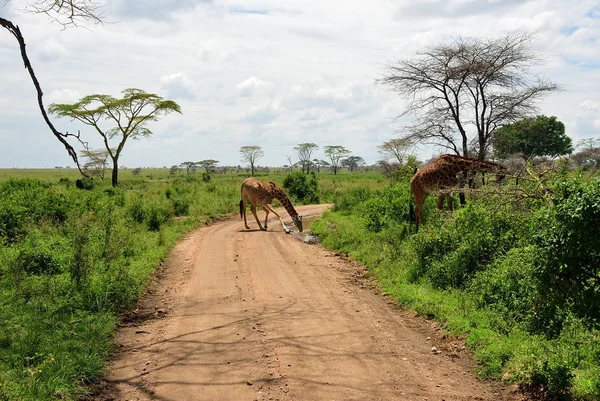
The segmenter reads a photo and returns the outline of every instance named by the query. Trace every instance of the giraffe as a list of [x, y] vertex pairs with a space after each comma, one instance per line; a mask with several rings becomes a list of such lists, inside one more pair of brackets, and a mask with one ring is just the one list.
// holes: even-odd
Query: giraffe
[[497, 173], [496, 182], [501, 182], [504, 177], [504, 167], [499, 164], [461, 156], [449, 154], [443, 154], [434, 162], [420, 169], [415, 173], [410, 182], [410, 190], [415, 199], [415, 215], [416, 227], [418, 231], [419, 223], [423, 221], [422, 210], [424, 202], [429, 194], [438, 194], [437, 208], [442, 211], [445, 198], [447, 201], [448, 209], [452, 210], [452, 189], [457, 186], [459, 182], [457, 174], [461, 172], [472, 171], [491, 171]]
[[[275, 197], [281, 203], [293, 220], [299, 231], [303, 232], [302, 223], [302, 216], [298, 215], [291, 202], [282, 189], [272, 182], [263, 182], [253, 177], [244, 180], [241, 186], [240, 217], [244, 217], [245, 228], [250, 229], [247, 223], [246, 216], [246, 203], [250, 204], [251, 211], [255, 218], [259, 226], [260, 230], [267, 231], [267, 220], [269, 212], [274, 213], [279, 219], [285, 232], [289, 234], [290, 232], [283, 222], [282, 218], [272, 209], [271, 204]], [[261, 225], [256, 212], [256, 207], [261, 207], [266, 213], [264, 227]]]

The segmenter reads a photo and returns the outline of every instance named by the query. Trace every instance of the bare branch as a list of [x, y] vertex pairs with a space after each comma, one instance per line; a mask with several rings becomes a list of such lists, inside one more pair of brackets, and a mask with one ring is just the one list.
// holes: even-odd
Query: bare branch
[[412, 59], [399, 60], [388, 65], [383, 76], [376, 80], [376, 84], [384, 86], [405, 98], [409, 102], [400, 117], [413, 112], [417, 117], [417, 122], [408, 128], [413, 131], [411, 137], [418, 142], [439, 145], [468, 156], [471, 144], [475, 143], [479, 158], [483, 159], [495, 130], [503, 125], [531, 115], [536, 111], [535, 103], [549, 93], [560, 89], [557, 84], [543, 80], [530, 72], [531, 68], [539, 63], [540, 59], [528, 49], [533, 38], [533, 34], [515, 34], [493, 39], [459, 38], [448, 44], [440, 44], [420, 52]]
[[104, 15], [107, 7], [104, 4], [91, 0], [37, 0], [32, 4], [25, 6], [22, 10], [29, 13], [38, 14], [45, 14], [52, 20], [62, 25], [63, 29], [71, 27], [77, 27], [83, 21], [91, 21], [95, 24], [102, 24], [104, 21]]

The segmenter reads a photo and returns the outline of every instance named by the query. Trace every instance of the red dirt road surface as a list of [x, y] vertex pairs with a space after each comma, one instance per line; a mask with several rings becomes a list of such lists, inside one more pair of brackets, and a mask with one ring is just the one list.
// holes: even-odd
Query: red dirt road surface
[[[377, 288], [369, 283], [360, 266], [318, 246], [306, 244], [293, 235], [286, 235], [275, 218], [269, 221], [269, 231], [243, 231], [243, 221], [236, 219], [226, 220], [190, 233], [173, 251], [165, 265], [161, 266], [148, 294], [125, 320], [117, 338], [119, 347], [113, 358], [107, 378], [110, 399], [127, 400], [398, 400], [521, 400], [514, 390], [478, 381], [461, 342], [447, 340], [436, 324], [400, 310], [390, 298], [378, 294]], [[304, 216], [320, 215], [329, 205], [300, 206], [297, 211]], [[256, 222], [250, 219], [249, 225], [256, 228]], [[283, 212], [284, 221], [290, 221], [289, 216]]]

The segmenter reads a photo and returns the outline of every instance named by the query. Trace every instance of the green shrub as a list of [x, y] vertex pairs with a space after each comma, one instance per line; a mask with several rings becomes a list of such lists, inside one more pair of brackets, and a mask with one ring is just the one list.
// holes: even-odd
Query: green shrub
[[189, 214], [190, 204], [191, 206], [191, 201], [188, 199], [182, 197], [178, 197], [176, 198], [171, 198], [171, 200], [173, 207], [173, 212], [175, 216], [185, 216]]
[[298, 201], [304, 204], [315, 204], [319, 203], [318, 184], [315, 173], [305, 174], [300, 171], [296, 171], [287, 175], [283, 181], [283, 187], [287, 190], [288, 194]]
[[122, 207], [124, 206], [126, 202], [125, 193], [121, 188], [116, 188], [112, 187], [110, 188], [106, 188], [103, 192], [110, 197], [115, 204], [116, 205]]
[[378, 232], [387, 227], [402, 222], [410, 222], [409, 207], [410, 194], [407, 186], [403, 185], [397, 185], [384, 188], [383, 190], [373, 193], [371, 197], [362, 203], [359, 210], [361, 210], [367, 219], [367, 229]]
[[541, 250], [537, 263], [536, 277], [539, 281], [539, 292], [543, 302], [560, 310], [566, 308], [585, 320], [590, 327], [600, 327], [600, 180], [594, 178], [587, 183], [580, 177], [561, 182], [553, 188], [553, 204], [540, 211], [533, 240]]
[[150, 231], [159, 231], [162, 224], [168, 220], [172, 214], [171, 210], [162, 205], [153, 203], [148, 206], [146, 213], [146, 222], [147, 226]]
[[128, 211], [129, 215], [132, 219], [138, 223], [142, 223], [145, 221], [146, 217], [146, 211], [142, 199], [135, 199], [130, 205]]
[[202, 180], [205, 184], [206, 183], [210, 182], [211, 178], [210, 174], [207, 172], [203, 172], [202, 175]]
[[476, 305], [481, 308], [489, 308], [500, 312], [504, 318], [514, 321], [526, 321], [534, 312], [534, 303], [536, 296], [536, 287], [534, 278], [535, 262], [536, 254], [540, 251], [535, 247], [529, 246], [522, 248], [514, 248], [508, 251], [506, 255], [496, 259], [489, 269], [477, 273], [470, 285], [469, 291]]
[[19, 249], [15, 262], [20, 270], [28, 274], [39, 275], [51, 275], [59, 273], [64, 270], [65, 265], [64, 254], [66, 250], [66, 246], [60, 237], [44, 235], [37, 232], [35, 234], [31, 234], [24, 240]]
[[89, 177], [83, 177], [85, 178], [77, 179], [76, 182], [76, 188], [86, 190], [93, 190], [95, 184], [93, 179]]
[[453, 218], [444, 218], [438, 221], [432, 219], [425, 228], [413, 237], [413, 246], [417, 255], [416, 265], [412, 273], [413, 277], [418, 278], [425, 274], [436, 288], [465, 288], [477, 272], [486, 269], [497, 257], [501, 257], [511, 248], [519, 245], [521, 240], [527, 237], [528, 223], [520, 216], [507, 210], [499, 211], [492, 213], [486, 208], [472, 204], [465, 208], [455, 211]]
[[352, 211], [352, 210], [371, 198], [372, 192], [369, 188], [360, 186], [362, 187], [353, 187], [343, 192], [335, 194], [334, 202], [335, 204], [334, 211]]

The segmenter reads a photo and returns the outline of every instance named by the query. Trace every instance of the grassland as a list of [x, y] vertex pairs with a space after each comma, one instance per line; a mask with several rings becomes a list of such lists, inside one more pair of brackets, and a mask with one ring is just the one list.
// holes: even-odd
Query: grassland
[[[170, 176], [167, 169], [145, 169], [137, 176], [123, 169], [119, 188], [112, 188], [107, 181], [95, 181], [84, 190], [76, 187], [77, 171], [70, 169], [53, 169], [43, 170], [13, 169], [0, 171], [0, 346], [0, 400], [31, 400], [78, 399], [101, 376], [105, 360], [110, 351], [119, 311], [132, 306], [143, 292], [155, 266], [163, 260], [172, 246], [186, 232], [218, 216], [237, 214], [241, 181], [248, 175], [242, 174], [214, 174], [203, 180], [201, 174]], [[378, 188], [387, 182], [380, 174], [319, 174], [317, 200], [330, 203], [335, 197], [351, 188], [359, 187]], [[287, 174], [275, 173], [259, 177], [282, 184]]]
[[[263, 174], [259, 178], [287, 186], [296, 204], [301, 193], [311, 202], [335, 203], [335, 208], [312, 226], [327, 247], [346, 253], [367, 265], [386, 291], [407, 307], [444, 323], [449, 331], [464, 338], [476, 353], [481, 377], [519, 383], [539, 395], [561, 399], [600, 400], [600, 207], [600, 181], [597, 176], [565, 171], [551, 176], [543, 189], [519, 188], [532, 196], [518, 199], [502, 193], [472, 192], [468, 207], [457, 210], [452, 215], [436, 213], [433, 196], [425, 204], [426, 223], [417, 234], [410, 222], [409, 171], [401, 172], [393, 180], [376, 173], [302, 175], [281, 173]], [[133, 306], [143, 291], [153, 270], [183, 234], [218, 216], [238, 214], [239, 186], [246, 174], [212, 174], [208, 180], [200, 174], [170, 176], [167, 169], [144, 169], [138, 177], [123, 169], [119, 188], [111, 188], [107, 181], [94, 181], [88, 191], [76, 188], [77, 171], [64, 169], [43, 170], [0, 170], [0, 395], [0, 400], [27, 400], [78, 399], [101, 375], [121, 309]]]

